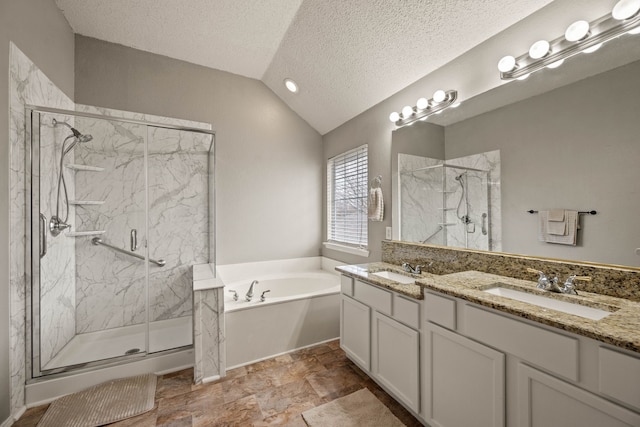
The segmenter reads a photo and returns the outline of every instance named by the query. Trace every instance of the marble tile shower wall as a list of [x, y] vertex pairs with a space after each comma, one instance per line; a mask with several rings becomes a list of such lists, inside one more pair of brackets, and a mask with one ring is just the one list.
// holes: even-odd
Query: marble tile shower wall
[[[101, 171], [75, 171], [76, 196], [79, 201], [103, 203], [78, 205], [76, 209], [76, 223], [77, 231], [105, 230], [104, 234], [100, 236], [106, 243], [125, 249], [130, 246], [130, 229], [140, 230], [139, 240], [144, 242], [145, 218], [145, 167], [144, 154], [146, 138], [146, 126], [107, 120], [77, 117], [76, 127], [83, 133], [93, 135], [93, 140], [76, 147], [75, 160], [78, 164], [105, 168]], [[76, 329], [79, 334], [146, 322], [146, 267], [143, 261], [91, 243], [92, 236], [76, 237]], [[144, 253], [143, 246], [137, 252]]]
[[[94, 136], [94, 140], [80, 148], [76, 155], [79, 163], [104, 168], [103, 172], [76, 172], [77, 197], [82, 200], [105, 202], [99, 205], [82, 205], [77, 208], [78, 225], [84, 230], [106, 230], [101, 239], [110, 244], [130, 249], [131, 230], [137, 230], [139, 247], [136, 252], [144, 254], [143, 241], [148, 240], [149, 258], [166, 260], [164, 268], [149, 263], [149, 308], [151, 321], [192, 315], [191, 265], [209, 262], [208, 205], [210, 135], [113, 121], [77, 118], [78, 126]], [[142, 323], [146, 320], [145, 262], [91, 243], [91, 237], [77, 239], [77, 331], [82, 333]], [[148, 145], [147, 171], [149, 190], [149, 235], [145, 237], [145, 140]]]
[[10, 340], [11, 412], [15, 414], [24, 406], [24, 388], [26, 376], [26, 343], [27, 326], [26, 299], [27, 285], [30, 281], [25, 264], [26, 235], [25, 172], [25, 105], [38, 105], [71, 110], [75, 107], [73, 102], [59, 89], [12, 43], [10, 43], [10, 53], [9, 110], [10, 114], [9, 129], [10, 169], [9, 173], [10, 191], [10, 327], [9, 336]]
[[[55, 237], [48, 233], [47, 240], [47, 254], [40, 259], [40, 322], [34, 322], [34, 327], [40, 327], [40, 362], [43, 367], [75, 336], [76, 328], [75, 303], [76, 298], [75, 291], [76, 255], [74, 239], [62, 234]], [[56, 213], [56, 200], [58, 193], [58, 178], [60, 170], [60, 158], [64, 141], [72, 132], [66, 127], [60, 126], [54, 127], [52, 120], [64, 121], [74, 126], [73, 117], [59, 115], [41, 114], [40, 131], [40, 178], [39, 182], [40, 196], [40, 211], [49, 221]], [[66, 206], [62, 201], [59, 206], [58, 215], [64, 220], [68, 210], [68, 222], [73, 224], [75, 216], [75, 205]], [[63, 168], [69, 201], [74, 199], [75, 189], [73, 177], [69, 175], [69, 168]], [[70, 151], [65, 157], [65, 163], [73, 163], [74, 152]], [[60, 189], [60, 195], [63, 199], [64, 190]], [[71, 140], [66, 143], [67, 148]]]
[[[477, 249], [484, 249], [501, 250], [500, 157], [499, 150], [445, 161], [447, 164], [489, 171], [488, 177], [470, 171], [467, 176], [468, 193], [471, 217], [475, 225], [474, 231], [468, 233], [466, 228], [457, 217], [457, 207], [462, 193], [457, 181], [453, 178], [462, 171], [448, 167], [445, 172], [442, 168], [424, 169], [443, 164], [442, 160], [399, 153], [400, 192], [401, 240], [420, 242], [428, 238], [426, 243]], [[481, 215], [486, 209], [488, 201], [488, 224], [489, 240], [482, 233], [482, 220]], [[446, 226], [446, 233], [437, 229], [442, 222], [455, 225]], [[447, 189], [443, 187], [443, 174], [446, 174]], [[463, 205], [460, 212], [466, 213]]]

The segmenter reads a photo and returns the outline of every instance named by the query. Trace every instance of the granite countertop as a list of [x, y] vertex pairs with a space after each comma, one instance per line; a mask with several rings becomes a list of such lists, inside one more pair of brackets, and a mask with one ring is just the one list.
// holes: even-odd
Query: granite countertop
[[[593, 293], [579, 291], [579, 295], [558, 294], [536, 289], [536, 282], [517, 279], [475, 271], [468, 271], [443, 275], [424, 273], [420, 275], [409, 275], [396, 265], [380, 262], [375, 263], [336, 267], [342, 273], [397, 292], [416, 299], [423, 299], [423, 289], [428, 289], [459, 298], [484, 306], [584, 336], [619, 347], [640, 353], [640, 303], [624, 299]], [[576, 303], [613, 312], [602, 320], [593, 320], [487, 293], [482, 291], [498, 285], [504, 287], [520, 290], [554, 299]], [[415, 284], [402, 284], [370, 274], [378, 271], [392, 271], [416, 278]]]

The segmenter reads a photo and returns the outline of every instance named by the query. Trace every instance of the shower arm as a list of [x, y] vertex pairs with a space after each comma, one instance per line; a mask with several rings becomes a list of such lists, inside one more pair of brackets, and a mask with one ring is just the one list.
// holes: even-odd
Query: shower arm
[[[94, 237], [92, 240], [93, 245], [100, 245], [105, 246], [116, 251], [145, 261], [145, 256], [131, 252], [109, 244], [102, 241], [102, 239], [98, 237]], [[163, 267], [166, 263], [166, 261], [162, 259], [156, 260], [149, 258], [148, 261], [149, 262], [159, 266], [159, 267]]]

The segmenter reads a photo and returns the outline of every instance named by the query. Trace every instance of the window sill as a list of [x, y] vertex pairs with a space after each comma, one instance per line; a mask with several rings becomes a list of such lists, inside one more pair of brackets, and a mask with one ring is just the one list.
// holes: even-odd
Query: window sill
[[347, 253], [364, 257], [368, 257], [371, 252], [366, 249], [354, 247], [332, 242], [323, 242], [324, 247], [328, 249], [334, 250]]

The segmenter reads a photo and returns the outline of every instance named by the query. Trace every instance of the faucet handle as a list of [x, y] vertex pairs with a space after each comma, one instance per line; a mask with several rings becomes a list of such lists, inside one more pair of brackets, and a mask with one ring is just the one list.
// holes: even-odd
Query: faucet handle
[[233, 299], [234, 301], [238, 301], [238, 295], [236, 290], [228, 290], [228, 292], [233, 293]]
[[267, 290], [263, 291], [260, 297], [260, 302], [264, 302], [266, 299], [265, 294], [268, 292], [270, 292], [270, 290]]

